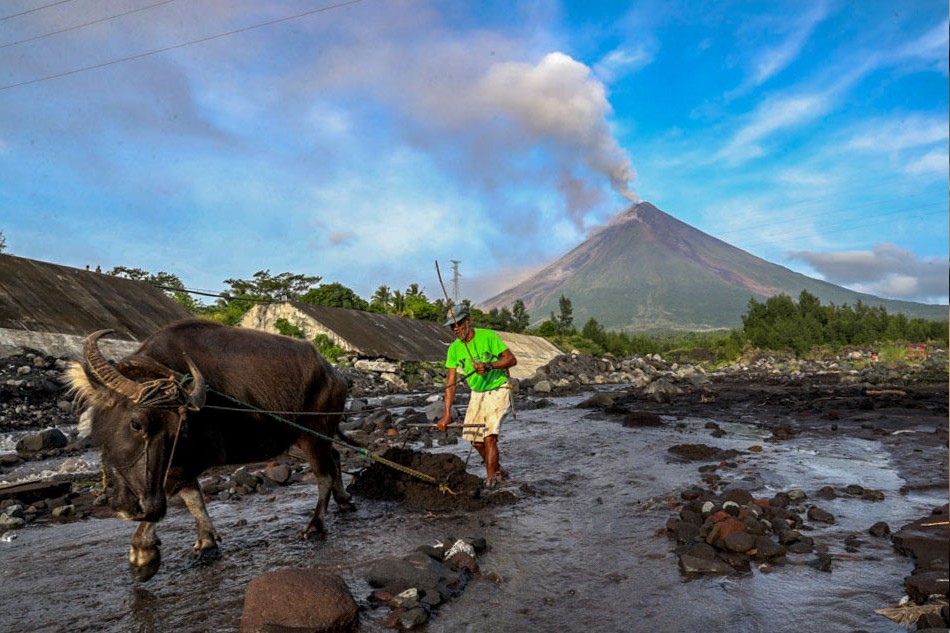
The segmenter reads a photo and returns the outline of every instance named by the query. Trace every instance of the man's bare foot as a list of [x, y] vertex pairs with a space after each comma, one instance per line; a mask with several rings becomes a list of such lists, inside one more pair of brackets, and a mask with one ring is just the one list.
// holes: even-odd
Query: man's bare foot
[[493, 477], [487, 477], [485, 487], [488, 488], [493, 488], [497, 482], [498, 483], [503, 482], [508, 476], [508, 471], [504, 469], [499, 469], [499, 471], [495, 473]]

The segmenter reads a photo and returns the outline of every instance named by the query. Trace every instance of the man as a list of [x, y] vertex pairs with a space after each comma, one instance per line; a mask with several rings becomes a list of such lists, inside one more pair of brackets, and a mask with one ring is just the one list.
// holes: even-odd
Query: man
[[445, 391], [444, 416], [435, 424], [440, 431], [445, 431], [451, 420], [451, 408], [455, 399], [457, 374], [460, 367], [472, 391], [464, 422], [463, 439], [469, 440], [482, 458], [487, 470], [486, 487], [491, 487], [508, 475], [499, 463], [499, 454], [497, 442], [501, 424], [511, 410], [511, 390], [506, 370], [517, 364], [517, 359], [493, 330], [473, 328], [468, 309], [464, 306], [449, 312], [449, 320], [444, 324], [452, 328], [456, 338], [447, 351], [446, 367], [448, 371]]

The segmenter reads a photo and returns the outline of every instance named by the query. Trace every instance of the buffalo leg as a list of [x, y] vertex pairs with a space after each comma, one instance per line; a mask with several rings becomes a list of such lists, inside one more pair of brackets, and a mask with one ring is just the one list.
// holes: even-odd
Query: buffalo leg
[[156, 533], [154, 522], [141, 521], [132, 537], [129, 559], [130, 570], [135, 581], [143, 582], [148, 580], [156, 574], [161, 565], [161, 556], [159, 546], [161, 542]]
[[352, 503], [350, 495], [346, 491], [343, 482], [340, 453], [335, 448], [331, 448], [333, 459], [334, 481], [333, 488], [333, 497], [340, 512], [351, 512], [356, 510], [356, 506]]
[[313, 516], [305, 530], [301, 533], [301, 537], [305, 539], [325, 532], [323, 521], [328, 506], [331, 493], [334, 489], [336, 468], [334, 459], [332, 446], [327, 442], [308, 435], [303, 437], [298, 441], [298, 445], [306, 455], [317, 482], [318, 488], [318, 499]]
[[193, 547], [195, 556], [202, 558], [217, 553], [217, 546], [221, 539], [219, 535], [214, 528], [203, 498], [203, 493], [197, 480], [193, 480], [179, 490], [179, 495], [196, 521], [197, 539]]

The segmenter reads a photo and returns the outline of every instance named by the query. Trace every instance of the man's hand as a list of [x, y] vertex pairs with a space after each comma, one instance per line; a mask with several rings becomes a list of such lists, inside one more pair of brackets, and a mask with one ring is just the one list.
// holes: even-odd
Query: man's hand
[[475, 369], [480, 376], [492, 370], [490, 363], [475, 363]]
[[444, 432], [447, 430], [447, 425], [451, 422], [450, 416], [445, 416], [436, 423], [436, 427], [439, 431]]

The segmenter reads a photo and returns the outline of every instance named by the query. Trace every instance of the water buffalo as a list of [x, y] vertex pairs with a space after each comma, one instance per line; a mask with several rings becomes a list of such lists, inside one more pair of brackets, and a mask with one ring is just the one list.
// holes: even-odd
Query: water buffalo
[[[342, 483], [338, 454], [330, 442], [262, 414], [220, 410], [209, 406], [238, 407], [220, 394], [225, 394], [265, 411], [302, 412], [342, 412], [347, 395], [346, 382], [309, 343], [291, 338], [199, 320], [185, 320], [164, 327], [146, 339], [136, 351], [113, 366], [103, 356], [96, 341], [110, 331], [95, 332], [84, 341], [83, 362], [73, 362], [66, 376], [76, 396], [87, 406], [85, 417], [95, 443], [100, 447], [110, 504], [121, 518], [141, 522], [133, 535], [129, 559], [133, 578], [144, 581], [156, 574], [161, 561], [154, 524], [166, 515], [166, 498], [177, 493], [195, 518], [198, 536], [193, 550], [198, 557], [215, 553], [220, 539], [211, 522], [197, 477], [209, 467], [270, 459], [296, 444], [306, 455], [317, 479], [319, 494], [314, 514], [302, 536], [321, 533], [331, 491], [340, 510], [353, 509]], [[329, 437], [340, 437], [339, 415], [284, 415], [289, 419]]]

